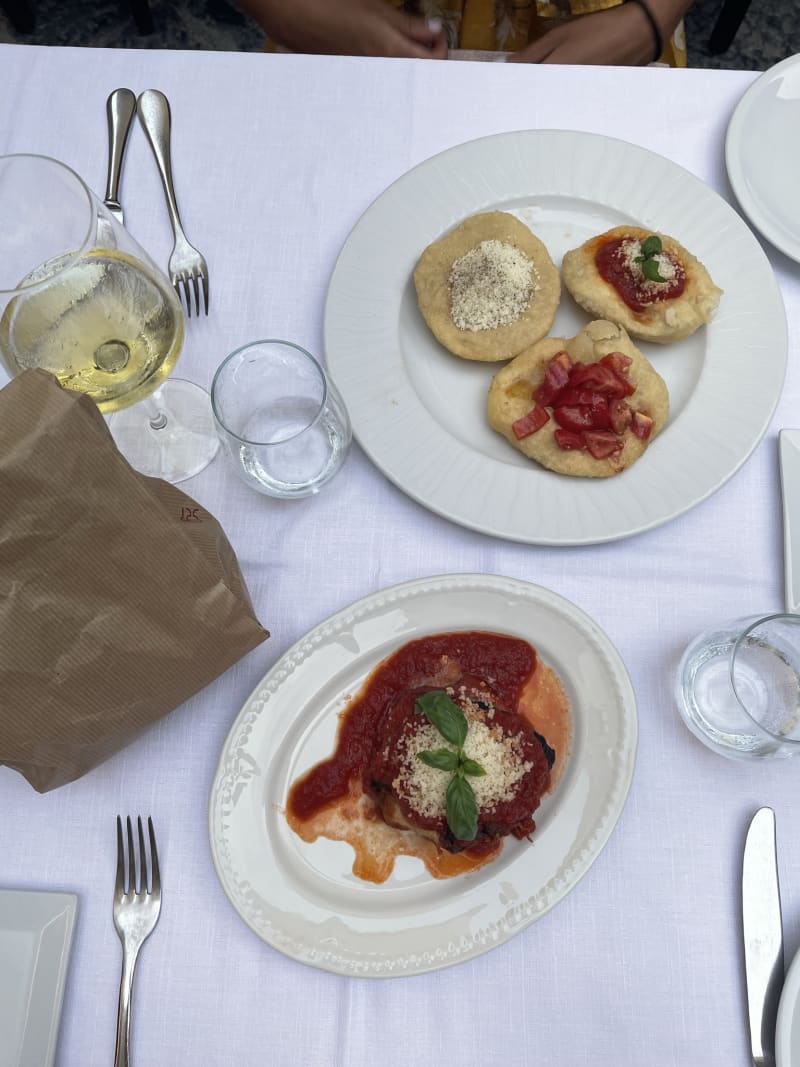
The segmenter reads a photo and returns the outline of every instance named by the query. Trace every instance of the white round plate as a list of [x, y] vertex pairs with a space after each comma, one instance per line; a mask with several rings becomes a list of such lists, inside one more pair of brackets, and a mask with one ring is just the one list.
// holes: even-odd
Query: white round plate
[[[382, 977], [423, 973], [468, 959], [504, 942], [548, 911], [577, 883], [603, 848], [624, 806], [633, 773], [637, 736], [635, 698], [625, 667], [604, 633], [579, 609], [553, 592], [518, 580], [484, 575], [451, 575], [412, 581], [369, 596], [318, 625], [281, 658], [246, 702], [225, 742], [211, 793], [209, 821], [212, 853], [224, 890], [243, 919], [264, 941], [296, 960], [339, 974]], [[415, 857], [400, 857], [388, 882], [376, 886], [352, 875], [353, 850], [347, 844], [321, 839], [308, 845], [290, 830], [284, 814], [288, 788], [297, 777], [333, 751], [339, 714], [376, 665], [404, 643], [426, 634], [467, 629], [503, 632], [527, 639], [561, 676], [571, 704], [574, 736], [571, 752], [555, 789], [536, 812], [537, 828], [531, 842], [507, 839], [498, 858], [483, 868], [455, 878], [435, 880]]]
[[797, 953], [787, 972], [780, 1000], [777, 1018], [775, 1050], [777, 1067], [800, 1067], [800, 953]]
[[[324, 319], [326, 361], [349, 409], [357, 439], [377, 467], [402, 490], [429, 509], [464, 526], [506, 539], [537, 544], [578, 545], [619, 539], [656, 526], [690, 509], [724, 484], [746, 460], [766, 430], [782, 389], [787, 357], [786, 321], [780, 293], [762, 246], [736, 212], [700, 180], [667, 159], [625, 142], [585, 133], [542, 130], [500, 134], [457, 146], [423, 163], [399, 179], [372, 204], [350, 233], [330, 279]], [[714, 322], [678, 344], [639, 346], [668, 384], [671, 404], [669, 423], [638, 462], [621, 474], [607, 479], [568, 478], [548, 471], [529, 460], [489, 427], [485, 409], [490, 380], [501, 365], [477, 363], [452, 356], [437, 343], [418, 311], [412, 274], [422, 250], [470, 214], [497, 209], [512, 211], [533, 228], [558, 265], [565, 251], [614, 226], [629, 222], [672, 235], [699, 258], [725, 293]], [[571, 338], [590, 320], [564, 292], [551, 335]]]
[[742, 97], [729, 124], [726, 140], [726, 164], [731, 185], [742, 209], [758, 230], [774, 245], [794, 260], [800, 262], [800, 200], [797, 188], [797, 177], [800, 170], [800, 54], [781, 61], [758, 78]]

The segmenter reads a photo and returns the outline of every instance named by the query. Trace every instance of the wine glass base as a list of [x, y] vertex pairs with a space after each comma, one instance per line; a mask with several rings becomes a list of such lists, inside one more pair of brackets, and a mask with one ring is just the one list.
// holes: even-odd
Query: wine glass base
[[199, 386], [186, 380], [169, 378], [149, 399], [108, 416], [107, 423], [118, 448], [134, 469], [146, 475], [160, 478], [173, 484], [186, 480], [201, 472], [215, 457], [219, 446], [208, 393]]

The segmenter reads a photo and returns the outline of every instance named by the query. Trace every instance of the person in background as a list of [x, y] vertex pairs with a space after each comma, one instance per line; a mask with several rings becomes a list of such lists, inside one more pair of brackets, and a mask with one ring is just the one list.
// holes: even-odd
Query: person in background
[[505, 52], [511, 62], [581, 64], [642, 65], [655, 61], [675, 66], [687, 65], [682, 18], [694, 0], [237, 0], [239, 6], [265, 28], [270, 46], [300, 52], [392, 56], [445, 59], [450, 48]]

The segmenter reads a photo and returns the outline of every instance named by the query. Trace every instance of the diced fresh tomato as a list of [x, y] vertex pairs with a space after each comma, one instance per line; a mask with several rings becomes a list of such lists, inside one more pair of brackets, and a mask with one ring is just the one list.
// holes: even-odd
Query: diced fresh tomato
[[553, 415], [557, 423], [564, 428], [579, 431], [585, 429], [606, 430], [610, 428], [610, 421], [608, 401], [604, 395], [597, 393], [590, 393], [590, 402], [586, 404], [570, 405], [561, 405], [553, 408]]
[[607, 394], [608, 396], [620, 398], [630, 395], [635, 391], [635, 386], [617, 376], [612, 369], [601, 363], [592, 364], [583, 364], [576, 366], [570, 376], [570, 386], [574, 388], [580, 387]]
[[643, 441], [647, 441], [651, 436], [653, 425], [653, 419], [649, 416], [639, 411], [632, 412], [631, 428], [633, 433]]
[[546, 368], [544, 380], [534, 393], [534, 398], [540, 405], [551, 405], [558, 392], [568, 384], [570, 372], [573, 365], [569, 354], [565, 351], [561, 351], [550, 359]]
[[550, 415], [545, 408], [538, 404], [536, 404], [526, 415], [515, 421], [512, 425], [512, 429], [517, 439], [520, 440], [532, 434], [538, 430], [550, 420]]
[[594, 393], [591, 405], [592, 421], [592, 428], [598, 430], [607, 430], [611, 428], [610, 415], [609, 400], [607, 396], [599, 393]]
[[591, 406], [587, 405], [576, 405], [572, 406], [562, 406], [553, 408], [553, 416], [555, 420], [561, 427], [579, 432], [593, 427]]
[[624, 444], [623, 440], [611, 431], [585, 431], [583, 435], [587, 447], [591, 455], [597, 459], [605, 458], [621, 450]]
[[587, 447], [582, 433], [572, 431], [561, 428], [554, 432], [555, 439], [559, 446], [564, 450], [583, 450]]
[[622, 434], [630, 427], [632, 418], [632, 412], [625, 400], [618, 398], [612, 398], [608, 403], [610, 427], [616, 434]]
[[591, 405], [594, 397], [598, 395], [592, 389], [586, 388], [573, 388], [569, 385], [560, 391], [554, 399], [552, 406]]
[[549, 360], [549, 365], [555, 373], [566, 372], [567, 379], [573, 366], [573, 362], [569, 354], [566, 350], [562, 350]]
[[548, 362], [544, 380], [534, 394], [536, 407], [512, 426], [518, 439], [536, 431], [547, 421], [548, 414], [544, 407], [552, 409], [552, 415], [559, 428], [554, 431], [555, 442], [564, 450], [587, 450], [596, 459], [608, 459], [614, 466], [622, 461], [618, 455], [624, 449], [624, 435], [630, 430], [645, 441], [652, 433], [652, 419], [642, 412], [633, 412], [625, 398], [636, 392], [636, 386], [626, 377], [633, 360], [622, 352], [611, 352], [594, 363], [572, 363], [568, 353], [560, 352]]
[[534, 400], [539, 404], [547, 406], [551, 405], [558, 391], [556, 387], [546, 379], [534, 390], [533, 395]]
[[629, 369], [632, 363], [632, 358], [621, 352], [616, 351], [606, 355], [601, 358], [600, 362], [609, 367], [621, 378], [627, 379]]

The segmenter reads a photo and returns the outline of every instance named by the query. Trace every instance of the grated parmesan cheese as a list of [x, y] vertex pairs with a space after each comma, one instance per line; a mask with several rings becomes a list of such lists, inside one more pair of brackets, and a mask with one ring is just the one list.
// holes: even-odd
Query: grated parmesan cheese
[[623, 241], [618, 254], [624, 266], [636, 280], [636, 285], [644, 294], [653, 296], [660, 295], [661, 288], [665, 282], [671, 281], [683, 274], [683, 267], [663, 251], [650, 257], [658, 266], [658, 271], [661, 277], [661, 282], [648, 279], [643, 273], [641, 264], [635, 261], [642, 255], [641, 242], [637, 239], [631, 238]]
[[[486, 699], [486, 695], [477, 689], [468, 693], [462, 685], [457, 693], [447, 690], [462, 708], [470, 725], [464, 748], [465, 755], [481, 764], [486, 773], [482, 776], [469, 776], [468, 780], [474, 792], [479, 811], [484, 814], [492, 812], [498, 804], [513, 799], [518, 783], [533, 766], [524, 757], [518, 736], [504, 734], [500, 727], [491, 723], [495, 709]], [[446, 792], [453, 774], [429, 766], [417, 757], [420, 751], [447, 748], [456, 751], [442, 736], [436, 727], [426, 722], [420, 725], [408, 722], [398, 742], [400, 770], [392, 785], [397, 795], [403, 797], [418, 814], [426, 818], [446, 817]]]
[[533, 263], [521, 250], [510, 244], [494, 239], [484, 241], [453, 262], [449, 276], [451, 318], [458, 329], [475, 332], [513, 323], [527, 309], [537, 285], [538, 275]]

